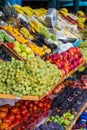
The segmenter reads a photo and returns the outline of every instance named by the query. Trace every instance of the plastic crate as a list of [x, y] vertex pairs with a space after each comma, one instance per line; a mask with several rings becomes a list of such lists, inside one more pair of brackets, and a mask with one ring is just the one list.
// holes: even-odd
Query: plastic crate
[[22, 0], [7, 0], [7, 2], [8, 2], [12, 5], [17, 4], [22, 5]]

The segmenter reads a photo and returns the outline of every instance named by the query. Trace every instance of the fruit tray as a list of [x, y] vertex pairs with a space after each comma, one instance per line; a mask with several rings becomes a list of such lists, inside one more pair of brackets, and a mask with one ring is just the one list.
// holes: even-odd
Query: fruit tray
[[12, 53], [14, 52], [8, 47], [7, 48], [7, 44], [6, 46], [3, 42], [0, 42], [0, 46], [10, 57], [14, 57], [15, 59], [22, 60], [22, 58], [20, 58], [16, 53]]
[[72, 130], [73, 127], [79, 118], [82, 113], [87, 107], [87, 103], [85, 103], [77, 115], [73, 121], [72, 121], [70, 126], [66, 127], [66, 130]]
[[9, 94], [0, 94], [0, 98], [11, 99], [16, 99], [27, 100], [38, 101], [44, 98], [45, 97], [50, 95], [54, 89], [55, 88], [60, 84], [67, 78], [74, 73], [82, 66], [84, 65], [84, 62], [81, 63], [81, 64], [72, 71], [70, 72], [65, 76], [59, 80], [57, 84], [53, 86], [53, 89], [40, 97], [41, 96], [29, 96], [17, 97], [13, 95]]

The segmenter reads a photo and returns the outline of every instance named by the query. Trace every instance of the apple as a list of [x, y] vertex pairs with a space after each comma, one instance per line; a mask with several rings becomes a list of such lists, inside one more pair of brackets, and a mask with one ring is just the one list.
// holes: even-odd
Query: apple
[[14, 43], [9, 43], [7, 44], [9, 48], [13, 49], [14, 45]]
[[66, 74], [66, 73], [65, 69], [61, 69], [61, 75], [63, 78]]
[[21, 44], [20, 46], [20, 43], [17, 41], [12, 42], [14, 43], [14, 46], [20, 48]]
[[27, 54], [31, 54], [29, 53], [33, 52], [31, 48], [27, 47], [25, 51]]
[[30, 44], [29, 42], [25, 44], [28, 46], [29, 48], [31, 43]]
[[21, 53], [21, 49], [17, 46], [14, 46], [13, 50], [17, 52], [17, 53]]
[[21, 56], [26, 59], [27, 57], [27, 56], [26, 52], [21, 52]]
[[64, 58], [62, 54], [58, 54], [58, 58], [59, 60], [63, 60], [63, 58]]
[[21, 47], [21, 51], [26, 51], [27, 45], [25, 44], [21, 44], [20, 49]]
[[60, 70], [64, 65], [64, 61], [60, 61], [62, 62], [56, 62], [56, 64]]
[[64, 120], [64, 125], [68, 126], [70, 123], [70, 121], [66, 120]]

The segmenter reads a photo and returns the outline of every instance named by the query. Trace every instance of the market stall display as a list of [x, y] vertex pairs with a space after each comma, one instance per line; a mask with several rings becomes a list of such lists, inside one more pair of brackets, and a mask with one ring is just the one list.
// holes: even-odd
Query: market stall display
[[0, 104], [0, 130], [14, 130], [12, 129], [21, 130], [49, 130], [53, 129], [66, 130], [71, 130], [77, 120], [81, 114], [87, 106], [87, 66], [83, 66], [87, 61], [87, 56], [86, 52], [87, 46], [86, 35], [83, 36], [81, 33], [86, 34], [86, 25], [87, 17], [82, 11], [78, 11], [77, 14], [73, 14], [69, 13], [67, 9], [65, 8], [56, 11], [57, 17], [57, 23], [55, 27], [51, 28], [48, 27], [45, 19], [46, 17], [47, 10], [42, 8], [40, 9], [33, 9], [28, 6], [24, 7], [17, 5], [13, 6], [9, 5], [5, 8], [4, 8], [0, 17], [0, 98], [11, 99], [15, 101], [14, 105], [5, 104], [3, 105]]

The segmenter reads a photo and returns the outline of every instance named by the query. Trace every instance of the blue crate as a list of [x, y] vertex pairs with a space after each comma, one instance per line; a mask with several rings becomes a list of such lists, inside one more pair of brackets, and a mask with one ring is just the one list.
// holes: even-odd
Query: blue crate
[[17, 4], [22, 5], [22, 0], [7, 0], [7, 2], [8, 2], [12, 5]]

